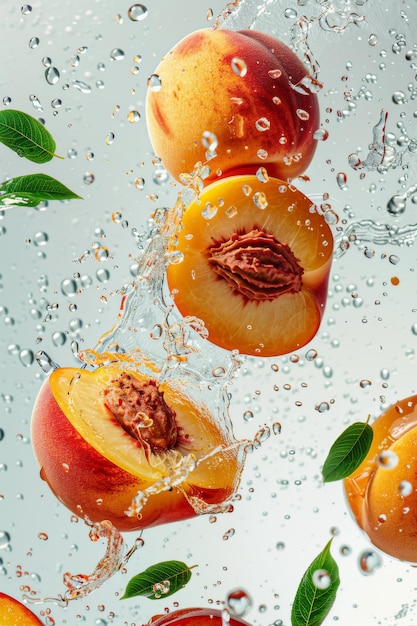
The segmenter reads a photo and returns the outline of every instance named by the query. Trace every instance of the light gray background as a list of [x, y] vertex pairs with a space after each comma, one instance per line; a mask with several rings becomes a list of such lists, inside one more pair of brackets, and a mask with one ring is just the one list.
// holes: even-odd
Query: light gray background
[[[117, 290], [129, 282], [138, 253], [136, 232], [145, 233], [148, 215], [157, 207], [175, 203], [177, 189], [169, 182], [161, 186], [153, 183], [152, 151], [146, 134], [144, 107], [147, 77], [167, 50], [189, 31], [214, 24], [206, 18], [209, 7], [216, 16], [223, 2], [149, 0], [146, 20], [132, 23], [126, 15], [131, 3], [35, 1], [29, 14], [21, 14], [21, 2], [2, 1], [0, 98], [11, 98], [10, 106], [43, 118], [57, 141], [57, 152], [66, 157], [41, 167], [26, 162], [0, 146], [3, 179], [40, 170], [58, 178], [85, 199], [68, 203], [52, 203], [41, 209], [14, 208], [1, 215], [0, 224], [0, 467], [0, 530], [9, 534], [10, 542], [0, 542], [0, 590], [20, 598], [25, 585], [41, 598], [65, 592], [61, 577], [64, 571], [90, 573], [101, 556], [104, 546], [90, 543], [85, 525], [71, 522], [70, 515], [41, 482], [31, 449], [29, 431], [31, 409], [43, 376], [33, 357], [40, 348], [62, 365], [77, 365], [73, 350], [92, 346], [115, 322], [120, 300]], [[254, 601], [247, 619], [256, 624], [290, 624], [290, 605], [304, 569], [334, 532], [333, 551], [340, 567], [342, 584], [328, 623], [415, 626], [415, 569], [382, 556], [383, 567], [366, 578], [356, 565], [360, 552], [371, 547], [350, 518], [339, 484], [321, 485], [320, 468], [331, 442], [348, 423], [377, 415], [394, 400], [416, 393], [415, 370], [416, 324], [415, 246], [362, 241], [334, 262], [327, 310], [318, 336], [300, 353], [297, 364], [288, 357], [264, 360], [248, 359], [232, 387], [231, 412], [237, 437], [252, 437], [260, 426], [280, 420], [283, 434], [271, 438], [248, 459], [235, 512], [218, 517], [213, 524], [207, 517], [144, 532], [145, 547], [134, 555], [125, 574], [120, 573], [95, 594], [62, 610], [51, 603], [33, 607], [39, 615], [48, 608], [56, 624], [142, 624], [165, 607], [221, 605], [231, 588], [246, 587]], [[339, 13], [367, 15], [367, 20], [338, 33], [325, 31], [315, 21], [309, 38], [320, 65], [322, 124], [329, 132], [328, 141], [320, 143], [309, 171], [310, 182], [296, 183], [317, 202], [327, 193], [343, 230], [355, 221], [365, 219], [402, 226], [415, 224], [415, 206], [409, 198], [405, 213], [394, 219], [385, 209], [390, 196], [416, 183], [415, 157], [406, 150], [403, 165], [384, 174], [373, 171], [363, 178], [346, 163], [349, 154], [359, 151], [365, 157], [382, 108], [389, 112], [388, 130], [399, 137], [401, 121], [412, 139], [417, 139], [416, 103], [408, 86], [415, 88], [416, 60], [406, 60], [405, 53], [416, 45], [417, 1], [334, 2], [333, 23], [342, 26], [347, 22]], [[199, 566], [185, 590], [159, 603], [144, 599], [119, 602], [118, 597], [130, 577], [157, 561], [176, 558]], [[263, 10], [253, 25], [287, 40], [295, 13], [317, 15], [327, 2], [250, 2], [229, 26], [241, 28], [252, 23], [258, 4]], [[60, 71], [60, 81], [51, 87], [45, 80], [44, 56]], [[109, 259], [101, 262], [94, 258], [95, 241], [109, 249]], [[91, 93], [82, 93], [72, 86], [75, 79], [91, 85]], [[142, 114], [139, 123], [130, 125], [126, 116], [133, 108]], [[344, 93], [350, 90], [357, 107], [348, 114]], [[403, 33], [407, 46], [396, 55], [391, 48]], [[318, 350], [319, 358], [309, 363], [304, 356], [309, 346]], [[78, 273], [73, 296], [61, 287]], [[110, 52], [117, 47], [124, 51], [124, 60], [111, 61]], [[397, 105], [391, 97], [398, 91], [404, 91], [408, 101]], [[337, 185], [337, 173], [347, 173], [347, 190]], [[63, 101], [55, 116], [50, 102], [58, 97]], [[33, 109], [30, 95], [37, 96], [44, 110]], [[85, 46], [77, 67], [70, 64], [73, 56]], [[85, 172], [94, 172], [94, 184], [83, 183]], [[35, 50], [27, 44], [36, 35], [41, 41]], [[137, 177], [146, 180], [142, 191], [134, 186]], [[315, 408], [326, 401], [330, 409], [321, 413]], [[247, 409], [255, 415], [249, 423], [242, 416]], [[114, 223], [112, 213], [120, 211], [122, 223]], [[339, 552], [345, 544], [352, 549], [348, 557]], [[391, 285], [391, 276], [400, 277], [400, 286]], [[374, 250], [372, 259], [365, 256], [364, 247]], [[107, 134], [115, 133], [112, 145], [106, 143]], [[368, 42], [372, 34], [378, 35], [376, 46]], [[227, 541], [222, 537], [232, 528], [235, 532]], [[399, 256], [398, 265], [389, 261], [392, 254]], [[135, 54], [143, 58], [139, 65], [133, 61]]]

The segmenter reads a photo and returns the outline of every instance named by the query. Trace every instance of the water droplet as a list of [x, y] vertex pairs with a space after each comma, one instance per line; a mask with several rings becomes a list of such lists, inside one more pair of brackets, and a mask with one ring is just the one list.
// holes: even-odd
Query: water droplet
[[235, 616], [242, 617], [247, 614], [252, 607], [253, 603], [252, 598], [246, 590], [239, 588], [230, 591], [226, 596], [226, 604], [229, 611]]
[[339, 187], [342, 191], [346, 191], [348, 189], [347, 182], [347, 177], [346, 173], [343, 172], [339, 172], [337, 175], [336, 180], [337, 178], [337, 183]]
[[45, 541], [49, 538], [47, 533], [43, 532], [39, 532], [38, 534], [38, 538], [43, 541]]
[[413, 487], [412, 484], [408, 481], [403, 479], [400, 483], [399, 488], [399, 494], [404, 497], [410, 496], [413, 491]]
[[21, 12], [23, 15], [27, 15], [31, 13], [32, 11], [32, 6], [28, 4], [26, 4], [21, 7]]
[[127, 118], [130, 123], [135, 123], [139, 121], [141, 116], [140, 117], [140, 113], [136, 110], [132, 110], [127, 114]]
[[313, 349], [309, 349], [306, 354], [305, 356], [308, 361], [313, 361], [318, 356], [318, 352], [317, 351]]
[[34, 36], [29, 40], [29, 46], [32, 50], [33, 49], [37, 48], [40, 42], [40, 40], [38, 37]]
[[254, 415], [252, 411], [250, 410], [246, 410], [243, 415], [243, 419], [246, 421], [251, 421], [254, 417]]
[[270, 129], [270, 122], [266, 117], [262, 117], [262, 118], [257, 119], [255, 123], [256, 129], [261, 132], [264, 132]]
[[111, 132], [107, 134], [105, 141], [107, 145], [111, 145], [114, 141], [115, 135], [113, 132]]
[[159, 168], [154, 171], [153, 176], [152, 178], [154, 183], [158, 185], [162, 185], [168, 181], [169, 180], [169, 176], [168, 171], [162, 168]]
[[0, 529], [0, 549], [4, 549], [8, 547], [10, 544], [11, 538], [8, 532], [6, 531], [1, 531]]
[[[281, 69], [275, 68], [277, 69], [271, 69], [268, 71], [268, 75], [273, 79], [277, 79], [281, 77], [282, 73]], [[279, 98], [278, 99], [279, 101]]]
[[244, 60], [241, 59], [237, 57], [234, 57], [231, 62], [231, 66], [234, 73], [241, 77], [244, 77], [247, 73], [247, 66]]
[[87, 185], [91, 185], [95, 180], [95, 176], [93, 172], [89, 171], [85, 173], [83, 177], [83, 182]]
[[72, 84], [74, 88], [81, 92], [81, 93], [88, 94], [92, 92], [91, 86], [84, 82], [79, 80], [74, 80]]
[[317, 589], [322, 589], [320, 590], [326, 589], [330, 586], [331, 582], [331, 578], [328, 572], [324, 569], [319, 569], [314, 571], [312, 577], [312, 581], [314, 585]]
[[203, 145], [209, 152], [214, 153], [218, 145], [218, 140], [215, 134], [209, 131], [204, 131], [202, 135], [202, 143]]
[[201, 213], [204, 218], [208, 220], [213, 218], [217, 213], [218, 210], [216, 206], [209, 202], [207, 202], [204, 208]]
[[396, 104], [403, 104], [407, 102], [407, 99], [405, 93], [401, 91], [397, 91], [393, 93], [392, 97], [392, 101]]
[[313, 135], [313, 138], [318, 141], [326, 141], [328, 138], [329, 134], [327, 130], [325, 129], [319, 129], [315, 131]]
[[365, 575], [370, 575], [374, 573], [382, 564], [382, 559], [379, 554], [373, 551], [365, 550], [360, 553], [358, 561], [360, 571]]
[[394, 216], [403, 214], [406, 208], [406, 195], [394, 195], [389, 199], [387, 206], [387, 212]]
[[147, 7], [142, 4], [134, 4], [129, 8], [128, 13], [128, 17], [133, 21], [140, 21], [146, 18], [148, 13], [148, 11]]
[[63, 346], [65, 344], [66, 340], [66, 336], [65, 332], [57, 331], [52, 334], [52, 340], [53, 344], [57, 347]]
[[35, 359], [34, 353], [29, 349], [22, 349], [19, 353], [19, 359], [22, 365], [26, 367], [30, 367], [33, 363]]
[[399, 461], [398, 457], [393, 451], [389, 450], [385, 450], [380, 453], [377, 460], [379, 466], [385, 469], [392, 469], [396, 467]]
[[152, 91], [154, 92], [158, 92], [160, 90], [162, 86], [162, 82], [160, 77], [156, 74], [152, 74], [148, 77], [147, 84], [148, 88]]
[[263, 210], [267, 208], [268, 204], [268, 202], [266, 196], [263, 192], [256, 192], [253, 196], [253, 201], [254, 203], [258, 208]]
[[291, 8], [287, 8], [284, 13], [285, 17], [289, 19], [293, 19], [297, 17], [297, 12], [296, 10]]
[[394, 254], [389, 256], [389, 262], [394, 265], [397, 265], [399, 263], [400, 259], [400, 257]]
[[296, 112], [297, 116], [303, 121], [307, 121], [310, 117], [309, 113], [306, 111], [302, 109], [297, 109]]
[[120, 61], [124, 59], [125, 58], [125, 54], [123, 50], [119, 48], [114, 48], [110, 53], [110, 58], [115, 61]]
[[136, 189], [143, 190], [145, 186], [145, 179], [140, 177], [135, 179], [135, 185]]
[[373, 33], [369, 35], [368, 40], [368, 44], [371, 46], [375, 46], [378, 42], [378, 36], [375, 34]]
[[227, 540], [232, 537], [233, 537], [235, 533], [235, 529], [234, 528], [230, 528], [223, 534], [222, 538], [223, 540]]
[[60, 78], [60, 76], [59, 72], [57, 68], [50, 66], [52, 67], [48, 67], [45, 71], [45, 77], [48, 83], [48, 84], [53, 85], [57, 84]]

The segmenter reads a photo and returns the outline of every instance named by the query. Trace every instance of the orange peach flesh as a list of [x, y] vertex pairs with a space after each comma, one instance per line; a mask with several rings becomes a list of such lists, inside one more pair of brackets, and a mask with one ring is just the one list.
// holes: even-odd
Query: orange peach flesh
[[353, 474], [343, 482], [348, 503], [355, 519], [374, 545], [386, 553], [396, 558], [413, 563], [417, 563], [417, 516], [416, 512], [417, 502], [417, 487], [415, 479], [417, 468], [417, 396], [412, 396], [398, 402], [386, 410], [372, 425], [374, 436], [371, 448], [365, 460]]
[[[222, 618], [222, 612], [220, 609], [198, 608], [188, 608], [184, 609], [180, 609], [164, 615], [159, 615], [155, 616], [149, 620], [148, 625], [157, 626], [221, 626], [225, 622]], [[231, 617], [229, 622], [230, 626], [242, 625], [247, 626], [251, 626], [247, 622], [237, 617]]]
[[151, 496], [138, 516], [129, 517], [126, 513], [138, 493], [169, 476], [184, 457], [191, 454], [198, 460], [210, 454], [217, 447], [230, 444], [207, 410], [194, 404], [187, 398], [186, 391], [162, 385], [165, 401], [175, 412], [180, 434], [178, 445], [167, 453], [151, 454], [148, 460], [139, 442], [126, 433], [104, 404], [103, 391], [120, 372], [119, 368], [103, 367], [93, 372], [71, 368], [56, 369], [42, 387], [34, 408], [32, 422], [32, 442], [41, 470], [41, 474], [57, 497], [73, 512], [94, 522], [109, 519], [120, 531], [135, 530], [158, 524], [191, 517], [196, 514], [188, 499], [194, 496], [209, 504], [220, 503], [229, 498], [235, 489], [238, 473], [238, 447], [220, 451], [202, 460], [180, 486]]
[[16, 599], [11, 597], [4, 593], [0, 592], [0, 626], [42, 626], [42, 622], [24, 605]]
[[[266, 167], [270, 175], [285, 179], [296, 177], [308, 167], [316, 148], [313, 134], [319, 127], [319, 110], [317, 96], [306, 89], [293, 88], [308, 77], [308, 72], [296, 55], [281, 42], [266, 34], [253, 31], [235, 31], [205, 29], [191, 34], [178, 43], [163, 59], [155, 71], [161, 82], [161, 88], [155, 92], [149, 88], [147, 98], [147, 127], [155, 152], [171, 175], [178, 180], [182, 172], [191, 173], [197, 161], [207, 162], [212, 171], [207, 181], [240, 173], [255, 173], [260, 166]], [[207, 150], [214, 135], [216, 141], [215, 156], [207, 161]], [[203, 133], [208, 133], [208, 139], [204, 140]], [[239, 73], [239, 64], [245, 69]]]
[[[206, 187], [197, 200], [186, 209], [182, 222], [183, 227], [178, 240], [178, 250], [183, 253], [183, 260], [167, 267], [168, 284], [178, 308], [182, 314], [195, 316], [203, 320], [209, 332], [209, 340], [229, 350], [236, 349], [245, 354], [272, 356], [288, 353], [304, 345], [313, 338], [317, 331], [324, 311], [333, 247], [333, 238], [330, 228], [309, 199], [293, 187], [274, 178], [263, 184], [254, 176], [239, 176], [221, 180]], [[244, 301], [240, 295], [233, 292], [228, 284], [214, 273], [207, 259], [207, 250], [215, 240], [229, 239], [234, 233], [251, 231], [254, 225], [274, 235], [278, 241], [288, 244], [303, 269], [302, 288], [298, 293], [284, 293], [273, 300], [263, 301]], [[204, 216], [204, 209], [209, 204], [218, 210], [210, 220]], [[268, 205], [262, 209], [255, 204], [265, 198]]]

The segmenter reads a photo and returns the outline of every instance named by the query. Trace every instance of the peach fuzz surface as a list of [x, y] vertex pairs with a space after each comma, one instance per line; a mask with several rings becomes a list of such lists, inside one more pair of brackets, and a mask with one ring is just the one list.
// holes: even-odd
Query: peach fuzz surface
[[181, 173], [191, 173], [198, 162], [206, 163], [212, 169], [207, 181], [239, 173], [255, 173], [261, 167], [265, 167], [270, 175], [285, 180], [296, 177], [307, 169], [316, 149], [315, 131], [319, 128], [319, 108], [316, 93], [317, 85], [295, 53], [283, 43], [267, 34], [251, 30], [239, 31], [203, 29], [186, 36], [164, 57], [155, 71], [160, 80], [160, 89], [149, 87], [147, 97], [147, 122], [149, 135], [155, 152], [171, 175], [179, 181]]

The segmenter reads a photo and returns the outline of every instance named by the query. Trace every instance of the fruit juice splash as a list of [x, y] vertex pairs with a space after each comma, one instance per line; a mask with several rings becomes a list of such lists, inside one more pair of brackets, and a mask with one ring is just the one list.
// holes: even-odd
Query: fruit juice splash
[[[181, 217], [188, 202], [195, 198], [200, 188], [205, 170], [198, 167], [181, 192], [173, 208], [157, 210], [153, 218], [154, 225], [149, 234], [149, 243], [142, 257], [137, 276], [123, 295], [118, 319], [114, 327], [102, 336], [95, 348], [78, 353], [85, 369], [92, 370], [109, 367], [139, 372], [144, 376], [156, 378], [160, 384], [169, 383], [198, 406], [206, 406], [224, 435], [223, 442], [197, 461], [192, 453], [181, 457], [169, 470], [169, 475], [164, 476], [142, 491], [138, 492], [126, 514], [133, 517], [140, 517], [142, 509], [151, 497], [179, 487], [196, 514], [210, 513], [214, 514], [232, 510], [240, 475], [236, 476], [233, 495], [219, 504], [205, 502], [204, 497], [186, 493], [180, 486], [198, 466], [209, 458], [232, 450], [236, 454], [238, 465], [242, 471], [246, 454], [258, 448], [277, 428], [264, 428], [254, 435], [253, 442], [235, 440], [229, 413], [230, 396], [228, 388], [245, 357], [219, 349], [204, 341], [206, 333], [198, 320], [190, 318], [179, 319], [175, 316], [164, 292], [164, 279], [167, 262], [175, 262], [175, 243], [181, 224]], [[64, 580], [67, 590], [61, 597], [43, 599], [65, 606], [68, 602], [88, 595], [120, 569], [135, 550], [135, 545], [127, 551], [123, 536], [108, 520], [94, 524], [85, 519], [90, 528], [89, 535], [91, 540], [105, 539], [107, 543], [105, 554], [90, 575], [65, 573]], [[57, 365], [44, 352], [37, 355], [38, 362], [45, 371], [56, 369]], [[39, 598], [26, 598], [31, 602], [41, 602]]]

